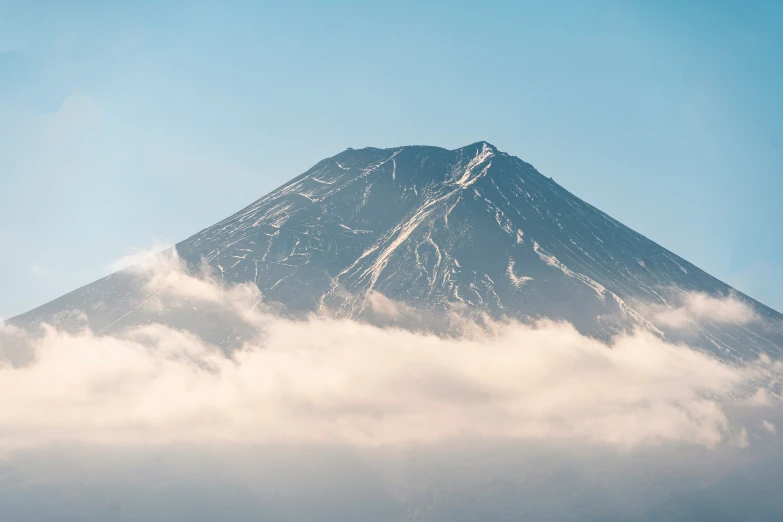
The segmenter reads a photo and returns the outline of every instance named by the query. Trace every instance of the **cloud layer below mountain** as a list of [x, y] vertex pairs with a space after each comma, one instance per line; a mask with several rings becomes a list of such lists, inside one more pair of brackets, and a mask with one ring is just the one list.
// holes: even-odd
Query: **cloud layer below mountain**
[[[686, 346], [668, 343], [643, 330], [617, 337], [610, 345], [582, 336], [571, 325], [544, 321], [533, 325], [513, 323], [461, 324], [462, 336], [450, 338], [324, 317], [288, 320], [264, 308], [255, 285], [224, 287], [209, 277], [188, 275], [174, 254], [141, 265], [150, 297], [143, 306], [150, 313], [180, 308], [204, 318], [218, 316], [244, 333], [240, 348], [229, 352], [210, 344], [194, 333], [162, 324], [149, 324], [112, 335], [99, 335], [89, 330], [65, 332], [47, 328], [36, 336], [6, 325], [0, 329], [0, 340], [7, 362], [0, 370], [0, 396], [15, 398], [0, 409], [0, 447], [5, 450], [66, 442], [111, 444], [316, 443], [362, 446], [439, 442], [467, 438], [503, 438], [517, 440], [556, 438], [631, 448], [673, 442], [715, 447], [721, 445], [746, 446], [752, 436], [775, 437], [773, 418], [777, 414], [783, 364], [765, 357], [741, 366], [725, 364]], [[685, 301], [687, 312], [716, 314], [717, 305], [700, 295]], [[394, 309], [395, 304], [376, 296], [385, 309]]]

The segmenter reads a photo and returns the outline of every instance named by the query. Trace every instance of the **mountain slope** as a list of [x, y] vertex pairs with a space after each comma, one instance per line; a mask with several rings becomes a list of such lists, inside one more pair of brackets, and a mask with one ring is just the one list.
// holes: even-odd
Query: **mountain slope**
[[[530, 320], [543, 317], [571, 322], [582, 332], [605, 340], [627, 328], [642, 327], [676, 340], [686, 339], [728, 357], [749, 357], [761, 351], [777, 353], [783, 345], [782, 316], [746, 296], [736, 295], [762, 319], [751, 324], [711, 321], [709, 317], [689, 325], [687, 332], [651, 322], [644, 312], [652, 306], [673, 308], [692, 291], [722, 297], [732, 294], [733, 289], [579, 199], [519, 159], [504, 153], [484, 141], [451, 151], [434, 147], [414, 146], [391, 149], [350, 149], [316, 164], [311, 169], [237, 213], [176, 245], [178, 253], [190, 266], [197, 267], [204, 261], [214, 268], [215, 276], [232, 283], [255, 282], [266, 301], [280, 303], [288, 313], [328, 312], [342, 317], [367, 318], [375, 314], [378, 301], [387, 298], [404, 305], [409, 320], [437, 329], [446, 329], [451, 311]], [[23, 325], [53, 319], [64, 310], [84, 310], [94, 330], [107, 331], [143, 320], [141, 281], [130, 272], [120, 272], [96, 282], [15, 319]], [[216, 339], [225, 337], [219, 325], [213, 325]]]

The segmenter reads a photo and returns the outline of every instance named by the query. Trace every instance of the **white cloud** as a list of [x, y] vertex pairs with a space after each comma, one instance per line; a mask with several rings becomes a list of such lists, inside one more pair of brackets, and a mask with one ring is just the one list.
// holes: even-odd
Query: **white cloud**
[[758, 316], [751, 306], [733, 294], [723, 297], [715, 297], [705, 293], [697, 292], [690, 292], [681, 296], [676, 306], [658, 305], [653, 305], [642, 307], [642, 313], [652, 322], [661, 326], [675, 328], [688, 328], [700, 322], [709, 322], [715, 324], [726, 324], [731, 323], [743, 325], [758, 320]]
[[113, 272], [125, 269], [135, 265], [143, 269], [148, 268], [152, 265], [159, 262], [159, 255], [173, 246], [169, 243], [161, 240], [157, 238], [153, 238], [152, 246], [149, 248], [138, 248], [134, 247], [129, 249], [128, 253], [109, 263], [106, 267], [106, 271]]
[[776, 426], [772, 423], [766, 420], [765, 419], [762, 423], [764, 429], [768, 431], [769, 433], [774, 434], [776, 433]]
[[[99, 336], [89, 331], [74, 334], [47, 329], [43, 335], [25, 339], [34, 354], [34, 361], [0, 368], [0, 395], [15, 398], [0, 410], [0, 448], [53, 443], [65, 440], [95, 443], [317, 443], [365, 445], [436, 442], [459, 437], [554, 438], [596, 442], [627, 447], [676, 441], [711, 446], [726, 443], [742, 445], [748, 440], [743, 426], [733, 424], [723, 403], [739, 395], [752, 396], [759, 383], [773, 383], [783, 372], [781, 364], [765, 357], [745, 367], [725, 365], [685, 346], [671, 345], [644, 331], [617, 338], [610, 346], [583, 336], [568, 324], [545, 322], [532, 326], [514, 323], [492, 324], [490, 328], [463, 328], [464, 337], [447, 338], [320, 316], [301, 321], [282, 318], [259, 306], [258, 288], [248, 284], [228, 288], [183, 273], [175, 254], [145, 268], [158, 310], [169, 310], [187, 301], [187, 309], [218, 310], [251, 327], [256, 335], [246, 336], [242, 348], [228, 355], [191, 332], [153, 323], [111, 336]], [[767, 408], [776, 407], [779, 390], [771, 389]]]
[[763, 388], [760, 388], [744, 402], [751, 405], [765, 406], [769, 406], [773, 404], [773, 398], [767, 389]]
[[375, 291], [374, 291], [369, 294], [367, 299], [370, 309], [379, 314], [394, 318], [400, 315], [399, 304], [380, 293]]

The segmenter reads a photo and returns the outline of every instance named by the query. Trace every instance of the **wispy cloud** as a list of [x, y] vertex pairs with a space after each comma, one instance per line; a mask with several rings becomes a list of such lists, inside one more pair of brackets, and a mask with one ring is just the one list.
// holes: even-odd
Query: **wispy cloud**
[[727, 324], [732, 323], [742, 325], [750, 323], [759, 319], [753, 308], [734, 294], [718, 297], [700, 292], [692, 292], [681, 295], [674, 304], [667, 305], [659, 304], [641, 307], [643, 314], [654, 323], [661, 326], [680, 329], [691, 327], [701, 322], [709, 322], [715, 324]]
[[159, 254], [172, 247], [171, 243], [161, 240], [157, 238], [153, 238], [151, 247], [147, 248], [141, 248], [133, 247], [129, 249], [128, 253], [110, 262], [105, 268], [107, 272], [113, 272], [125, 269], [138, 264], [142, 268], [152, 263], [157, 263]]

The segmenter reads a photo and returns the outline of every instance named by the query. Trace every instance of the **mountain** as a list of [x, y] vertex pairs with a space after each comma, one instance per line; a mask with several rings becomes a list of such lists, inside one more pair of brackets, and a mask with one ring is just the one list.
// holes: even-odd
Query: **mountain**
[[[227, 283], [255, 282], [266, 302], [277, 303], [285, 313], [299, 315], [314, 312], [378, 321], [378, 303], [400, 307], [406, 320], [417, 327], [448, 331], [452, 313], [531, 321], [541, 318], [569, 321], [584, 333], [604, 340], [630, 328], [645, 328], [674, 340], [686, 340], [728, 358], [751, 357], [762, 351], [777, 354], [783, 345], [783, 316], [732, 288], [571, 194], [524, 161], [500, 151], [485, 141], [454, 150], [425, 146], [349, 149], [323, 161], [239, 212], [175, 245], [180, 256], [193, 269], [205, 262]], [[93, 330], [103, 332], [154, 319], [144, 315], [141, 305], [146, 298], [139, 277], [129, 271], [117, 272], [12, 320], [25, 326], [47, 321], [67, 326], [62, 311], [83, 310]], [[651, 318], [650, 309], [673, 309], [690, 293], [735, 299], [749, 307], [760, 320], [749, 323], [713, 320], [708, 316], [692, 323], [686, 332]], [[211, 324], [209, 334], [226, 344], [226, 329]]]

